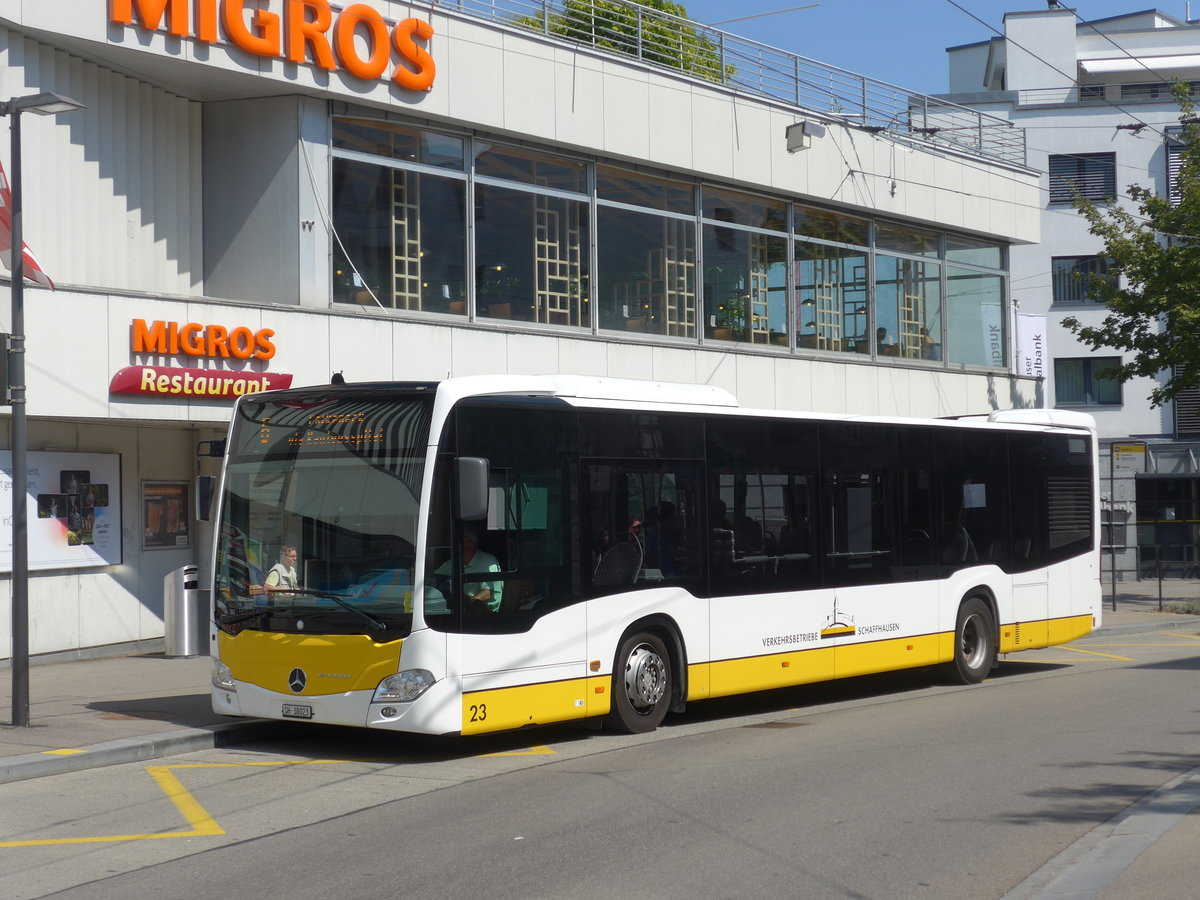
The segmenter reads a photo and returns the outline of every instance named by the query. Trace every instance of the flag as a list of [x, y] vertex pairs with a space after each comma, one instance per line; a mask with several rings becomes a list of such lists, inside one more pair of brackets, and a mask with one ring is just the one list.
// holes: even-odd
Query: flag
[[[12, 263], [11, 245], [12, 241], [11, 194], [6, 174], [0, 163], [0, 260], [11, 273]], [[30, 280], [54, 290], [54, 284], [42, 268], [38, 260], [23, 241], [23, 254], [24, 276]]]

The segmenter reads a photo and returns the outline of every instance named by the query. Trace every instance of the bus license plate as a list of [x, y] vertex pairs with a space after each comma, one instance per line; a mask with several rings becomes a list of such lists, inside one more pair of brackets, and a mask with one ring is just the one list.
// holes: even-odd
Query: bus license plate
[[307, 719], [313, 718], [313, 707], [309, 705], [282, 704], [282, 716], [285, 717]]

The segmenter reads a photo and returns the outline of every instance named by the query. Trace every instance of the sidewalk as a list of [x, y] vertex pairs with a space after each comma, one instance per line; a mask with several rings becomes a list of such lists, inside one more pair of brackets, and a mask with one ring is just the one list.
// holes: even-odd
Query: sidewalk
[[[210, 664], [208, 657], [166, 658], [161, 651], [60, 662], [34, 662], [30, 669], [30, 727], [12, 727], [11, 667], [0, 668], [0, 784], [88, 768], [146, 760], [254, 740], [273, 726], [256, 720], [232, 720], [212, 713], [209, 702]], [[1105, 596], [1102, 634], [1179, 629], [1200, 630], [1200, 616], [1160, 613], [1156, 582], [1146, 582], [1118, 594], [1115, 613], [1110, 595]], [[1200, 596], [1200, 584], [1175, 582], [1171, 589], [1176, 601]]]

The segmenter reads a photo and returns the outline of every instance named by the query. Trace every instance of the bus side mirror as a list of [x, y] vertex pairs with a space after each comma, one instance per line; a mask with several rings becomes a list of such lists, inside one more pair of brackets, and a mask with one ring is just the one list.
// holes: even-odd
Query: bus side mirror
[[211, 506], [215, 488], [216, 477], [209, 475], [197, 475], [196, 480], [196, 518], [201, 521], [211, 521]]
[[461, 457], [456, 460], [457, 501], [457, 515], [460, 520], [475, 521], [486, 519], [488, 512], [488, 460], [478, 457]]

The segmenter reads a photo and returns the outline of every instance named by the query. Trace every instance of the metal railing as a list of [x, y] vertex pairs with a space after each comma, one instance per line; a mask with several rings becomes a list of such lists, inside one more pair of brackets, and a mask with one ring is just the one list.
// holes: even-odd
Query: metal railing
[[827, 121], [838, 122], [912, 144], [941, 146], [1009, 163], [1025, 165], [1025, 132], [1005, 120], [935, 97], [919, 94], [625, 0], [433, 0], [435, 5], [510, 26], [519, 27], [667, 69], [742, 92], [787, 103]]

